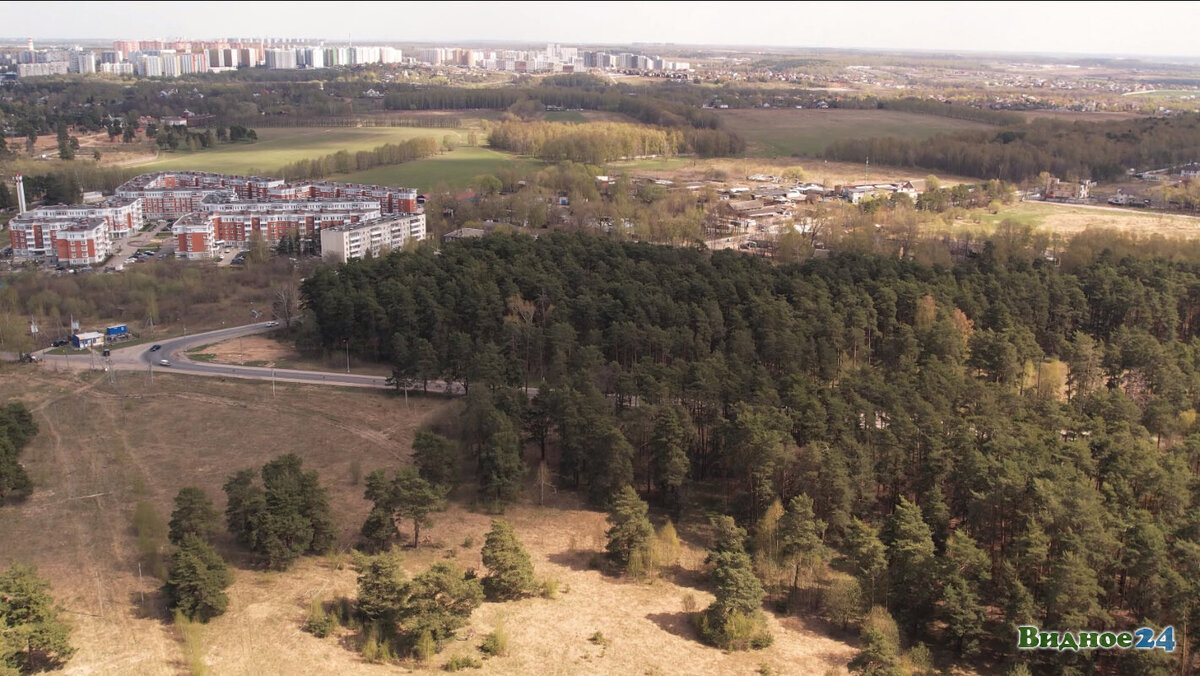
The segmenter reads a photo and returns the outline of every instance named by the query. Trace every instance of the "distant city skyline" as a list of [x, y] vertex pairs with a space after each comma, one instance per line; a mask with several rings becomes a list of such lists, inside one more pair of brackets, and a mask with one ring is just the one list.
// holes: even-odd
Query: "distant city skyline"
[[504, 42], [625, 45], [635, 43], [753, 47], [1062, 54], [1200, 58], [1194, 27], [1200, 24], [1200, 3], [1143, 2], [1139, 3], [978, 2], [940, 3], [831, 2], [557, 3], [527, 2], [497, 3], [453, 2], [440, 3], [292, 2], [284, 12], [277, 3], [233, 2], [192, 2], [185, 12], [140, 11], [140, 4], [115, 12], [119, 5], [84, 2], [25, 2], [6, 5], [3, 38], [10, 40], [97, 40], [108, 39], [254, 37], [323, 39], [328, 41], [437, 43]]

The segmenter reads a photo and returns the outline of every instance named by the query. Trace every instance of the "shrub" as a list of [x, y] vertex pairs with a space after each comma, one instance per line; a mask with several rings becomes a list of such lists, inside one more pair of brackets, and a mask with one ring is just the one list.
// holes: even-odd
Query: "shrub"
[[761, 649], [771, 645], [773, 640], [761, 611], [746, 613], [734, 611], [723, 617], [712, 607], [694, 616], [696, 629], [704, 641], [716, 647], [726, 650], [738, 650]]
[[468, 669], [477, 669], [482, 668], [482, 662], [469, 656], [454, 656], [443, 667], [445, 671], [452, 672]]
[[588, 640], [592, 643], [598, 645], [603, 646], [607, 646], [608, 641], [601, 631], [597, 630], [594, 634], [590, 636]]
[[502, 656], [508, 654], [508, 642], [509, 638], [506, 630], [502, 624], [485, 637], [480, 647], [481, 652], [490, 656]]
[[540, 589], [539, 593], [541, 597], [548, 599], [555, 599], [558, 597], [559, 589], [559, 582], [555, 579], [549, 578], [544, 580], [540, 584]]
[[325, 638], [332, 632], [335, 626], [336, 618], [325, 610], [324, 606], [320, 598], [315, 598], [311, 601], [304, 627], [305, 631], [319, 638]]

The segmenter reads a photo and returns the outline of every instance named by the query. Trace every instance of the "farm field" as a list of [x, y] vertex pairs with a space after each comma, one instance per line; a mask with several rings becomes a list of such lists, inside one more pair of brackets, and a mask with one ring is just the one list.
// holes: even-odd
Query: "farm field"
[[927, 138], [936, 134], [969, 130], [988, 129], [989, 125], [970, 121], [898, 111], [833, 109], [827, 110], [765, 109], [738, 109], [718, 112], [728, 129], [742, 135], [748, 142], [748, 154], [769, 157], [818, 154], [832, 142], [845, 139], [890, 136], [905, 138]]
[[384, 185], [412, 187], [422, 191], [432, 190], [441, 185], [454, 189], [467, 187], [476, 175], [491, 173], [516, 165], [523, 166], [539, 166], [540, 162], [531, 158], [521, 157], [483, 147], [461, 146], [452, 151], [427, 158], [397, 165], [377, 167], [364, 171], [330, 177], [335, 180]]
[[466, 130], [416, 127], [364, 127], [360, 128], [281, 127], [256, 129], [259, 139], [256, 143], [220, 145], [215, 149], [196, 152], [162, 153], [156, 160], [127, 165], [139, 171], [154, 171], [171, 169], [207, 171], [242, 174], [256, 173], [269, 175], [286, 164], [300, 160], [315, 158], [342, 150], [354, 152], [414, 138], [431, 137], [440, 140], [448, 134], [456, 135], [461, 143], [466, 143]]
[[[223, 511], [222, 483], [229, 474], [287, 452], [297, 453], [327, 488], [342, 547], [352, 543], [368, 510], [360, 477], [377, 468], [397, 468], [407, 461], [414, 432], [424, 421], [452, 419], [461, 403], [415, 397], [404, 400], [386, 392], [280, 384], [274, 398], [269, 384], [156, 374], [150, 383], [143, 374], [117, 372], [115, 383], [96, 373], [66, 373], [43, 367], [3, 365], [0, 401], [23, 400], [33, 411], [41, 431], [22, 456], [37, 489], [26, 502], [5, 505], [0, 525], [0, 567], [17, 560], [36, 564], [74, 628], [72, 643], [78, 650], [64, 671], [73, 674], [175, 674], [188, 671], [189, 659], [163, 610], [158, 581], [140, 561], [133, 517], [135, 504], [146, 501], [165, 522], [181, 486], [199, 485]], [[651, 584], [612, 579], [588, 567], [587, 561], [603, 546], [604, 514], [581, 507], [575, 493], [549, 493], [544, 508], [527, 501], [505, 512], [530, 553], [537, 576], [559, 581], [558, 598], [485, 605], [475, 611], [468, 626], [421, 673], [438, 673], [449, 657], [478, 654], [479, 639], [502, 622], [510, 633], [510, 656], [485, 661], [481, 674], [678, 673], [682, 664], [692, 673], [751, 673], [764, 664], [780, 674], [843, 673], [855, 649], [796, 618], [767, 613], [776, 644], [762, 651], [727, 653], [700, 645], [683, 613], [687, 594], [702, 608], [712, 599], [700, 580], [704, 533], [686, 522], [679, 528], [685, 546], [677, 569]], [[278, 574], [257, 569], [223, 532], [215, 543], [235, 569], [228, 613], [199, 628], [194, 657], [212, 673], [391, 673], [396, 666], [369, 664], [345, 647], [348, 635], [319, 639], [300, 630], [310, 601], [354, 595], [355, 573], [346, 554], [304, 558], [291, 570]], [[452, 559], [466, 568], [481, 569], [479, 551], [492, 516], [469, 509], [473, 493], [468, 485], [457, 493], [448, 513], [436, 514], [418, 550], [405, 549], [403, 566], [410, 576], [439, 560]], [[588, 641], [598, 630], [607, 638], [606, 647]]]
[[1200, 218], [1194, 217], [1091, 206], [1046, 203], [1029, 201], [1002, 207], [997, 214], [982, 213], [978, 215], [978, 225], [988, 232], [1003, 220], [1008, 219], [1043, 230], [1055, 235], [1070, 236], [1091, 228], [1101, 228], [1112, 229], [1139, 236], [1150, 236], [1157, 235], [1193, 239], [1200, 239]]

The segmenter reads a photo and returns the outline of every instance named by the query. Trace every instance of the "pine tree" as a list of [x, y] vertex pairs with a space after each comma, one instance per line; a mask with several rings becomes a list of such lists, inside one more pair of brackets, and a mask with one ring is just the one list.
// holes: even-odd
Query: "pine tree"
[[396, 520], [409, 520], [413, 523], [414, 547], [418, 547], [421, 526], [432, 526], [431, 514], [445, 509], [446, 488], [430, 484], [412, 468], [402, 468], [389, 480], [382, 470], [372, 471], [366, 478], [365, 499], [372, 501], [374, 505], [361, 533], [375, 546], [381, 549], [397, 534]]
[[627, 569], [632, 558], [646, 547], [654, 533], [653, 527], [647, 516], [648, 508], [645, 502], [641, 500], [633, 486], [626, 485], [617, 494], [612, 503], [608, 516], [608, 521], [611, 525], [606, 534], [608, 541], [606, 549], [609, 558], [619, 570]]
[[187, 536], [194, 535], [205, 541], [219, 528], [220, 516], [211, 501], [202, 489], [189, 486], [181, 489], [174, 500], [175, 508], [170, 517], [168, 539], [172, 544], [181, 545]]
[[887, 570], [887, 550], [874, 528], [854, 517], [850, 523], [844, 541], [845, 555], [850, 564], [852, 572], [859, 580], [867, 595], [869, 605], [875, 605], [877, 585]]
[[522, 459], [520, 439], [512, 422], [506, 415], [493, 409], [487, 415], [488, 427], [492, 430], [490, 435], [485, 439], [480, 450], [478, 469], [479, 492], [484, 498], [499, 503], [513, 500], [519, 494], [522, 480], [525, 474], [525, 467]]
[[175, 552], [170, 556], [170, 571], [163, 589], [168, 601], [169, 608], [173, 611], [178, 611], [190, 619], [205, 622], [224, 613], [228, 604], [228, 598], [224, 591], [232, 582], [232, 576], [221, 556], [200, 535], [189, 533], [184, 536]]
[[797, 588], [801, 569], [805, 566], [814, 566], [824, 558], [824, 546], [822, 539], [826, 524], [814, 516], [812, 499], [802, 494], [789, 501], [788, 509], [780, 519], [777, 529], [777, 536], [781, 555], [792, 562], [793, 570], [792, 591]]
[[760, 608], [766, 593], [754, 573], [752, 562], [743, 545], [744, 531], [732, 525], [732, 519], [725, 517], [719, 520], [724, 535], [718, 538], [717, 548], [710, 550], [705, 562], [712, 566], [710, 577], [713, 583], [715, 600], [697, 619], [699, 631], [704, 640], [723, 649], [741, 650], [766, 647], [773, 641]]
[[228, 478], [224, 486], [227, 497], [226, 521], [229, 529], [240, 543], [266, 558], [268, 565], [277, 570], [284, 570], [302, 553], [327, 551], [334, 542], [336, 531], [329, 509], [327, 496], [315, 472], [302, 470], [302, 461], [293, 454], [286, 454], [266, 463], [261, 470], [263, 489], [255, 486], [253, 470], [242, 470]]
[[494, 600], [510, 600], [518, 598], [531, 592], [534, 586], [534, 576], [531, 559], [516, 536], [511, 524], [502, 520], [493, 520], [491, 529], [487, 535], [482, 551], [482, 563], [490, 572], [482, 581], [483, 588], [488, 598]]
[[931, 573], [934, 562], [935, 549], [930, 529], [923, 519], [919, 507], [902, 497], [888, 524], [888, 572], [891, 585], [890, 597], [909, 631], [916, 634], [929, 620], [934, 599]]
[[423, 632], [428, 631], [438, 647], [450, 638], [456, 630], [465, 625], [474, 609], [480, 606], [484, 596], [480, 580], [465, 572], [455, 564], [447, 562], [438, 562], [422, 573], [414, 577], [408, 588], [408, 597], [399, 608], [398, 617], [404, 637], [411, 647]]
[[452, 487], [458, 484], [460, 473], [460, 453], [455, 443], [444, 436], [425, 430], [421, 430], [416, 433], [412, 446], [413, 450], [413, 460], [422, 478], [435, 485]]
[[608, 425], [604, 430], [592, 432], [588, 466], [588, 495], [592, 504], [603, 507], [608, 506], [614, 497], [623, 487], [631, 484], [633, 479], [633, 449], [620, 430], [614, 425]]
[[49, 593], [50, 583], [38, 576], [35, 567], [14, 563], [0, 577], [0, 671], [8, 670], [30, 672], [60, 667], [75, 652], [69, 642], [71, 628], [59, 619], [60, 610]]
[[399, 610], [406, 602], [409, 594], [408, 581], [400, 565], [400, 557], [391, 553], [385, 553], [375, 556], [358, 558], [357, 595], [357, 610], [367, 620], [394, 620]]
[[682, 490], [690, 469], [690, 462], [686, 450], [694, 431], [685, 411], [676, 406], [660, 410], [654, 417], [653, 436], [651, 440], [651, 464], [655, 487], [658, 491], [663, 504], [677, 517], [681, 506]]
[[900, 676], [905, 673], [901, 668], [899, 662], [899, 639], [896, 624], [887, 611], [880, 607], [874, 607], [863, 620], [861, 635], [861, 649], [848, 666], [851, 673], [867, 676]]

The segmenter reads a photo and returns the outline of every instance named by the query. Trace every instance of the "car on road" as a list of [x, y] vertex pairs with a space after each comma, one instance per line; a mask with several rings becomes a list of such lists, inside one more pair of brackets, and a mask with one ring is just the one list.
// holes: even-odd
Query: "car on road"
[[279, 322], [277, 321], [271, 321], [267, 322], [267, 327], [275, 327], [279, 326]]
[[150, 349], [149, 352], [154, 352], [160, 350], [162, 346], [158, 344], [154, 344]]
[[166, 359], [162, 359], [159, 361], [159, 365], [167, 367], [171, 366], [171, 362]]

